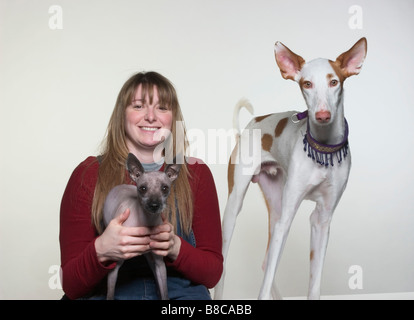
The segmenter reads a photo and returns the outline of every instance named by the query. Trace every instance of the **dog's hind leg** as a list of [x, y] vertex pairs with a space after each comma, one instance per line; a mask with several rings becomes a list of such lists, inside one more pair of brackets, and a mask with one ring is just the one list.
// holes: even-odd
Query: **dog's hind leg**
[[237, 217], [242, 208], [244, 198], [250, 183], [255, 174], [259, 173], [262, 159], [261, 148], [261, 134], [260, 130], [250, 130], [246, 128], [235, 147], [230, 158], [230, 162], [228, 166], [228, 188], [229, 195], [223, 217], [222, 225], [223, 243], [223, 247], [222, 251], [224, 260], [223, 267], [224, 265], [222, 276], [219, 282], [215, 288], [215, 299], [222, 299], [224, 286], [225, 270], [227, 256]]
[[[237, 217], [242, 208], [244, 198], [255, 171], [259, 169], [260, 161], [256, 166], [254, 162], [244, 162], [240, 161], [240, 154], [237, 146], [236, 146], [230, 159], [228, 170], [228, 175], [229, 195], [223, 216], [222, 226], [223, 242], [223, 247], [222, 251], [224, 260], [224, 266], [222, 276], [219, 282], [215, 288], [215, 292], [214, 299], [222, 299], [224, 286], [226, 260]], [[252, 165], [249, 168], [248, 165]]]
[[226, 260], [231, 240], [235, 226], [237, 217], [242, 207], [245, 194], [248, 188], [249, 184], [251, 180], [251, 176], [238, 176], [239, 181], [234, 187], [232, 191], [229, 195], [223, 216], [222, 228], [223, 240], [223, 246], [222, 251], [224, 260], [223, 265], [224, 266], [222, 276], [219, 282], [215, 288], [215, 299], [218, 300], [222, 299], [223, 291], [224, 287], [225, 271]]
[[114, 269], [110, 272], [109, 273], [107, 277], [107, 300], [114, 300], [115, 290], [118, 274], [119, 270], [122, 265], [124, 261], [125, 260], [119, 260], [117, 264]]

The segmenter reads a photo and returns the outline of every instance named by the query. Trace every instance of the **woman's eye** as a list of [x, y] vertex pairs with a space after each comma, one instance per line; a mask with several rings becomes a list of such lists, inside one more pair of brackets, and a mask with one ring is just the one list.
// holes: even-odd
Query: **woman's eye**
[[168, 111], [169, 109], [165, 106], [159, 106], [158, 109], [162, 111]]

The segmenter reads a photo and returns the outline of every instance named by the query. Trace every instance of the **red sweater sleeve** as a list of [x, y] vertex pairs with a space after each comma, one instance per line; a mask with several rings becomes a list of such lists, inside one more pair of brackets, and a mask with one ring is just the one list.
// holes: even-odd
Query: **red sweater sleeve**
[[109, 271], [115, 267], [115, 263], [108, 266], [102, 265], [98, 260], [94, 245], [97, 235], [96, 230], [91, 221], [91, 206], [97, 179], [98, 165], [95, 157], [89, 157], [76, 168], [72, 174], [67, 185], [62, 199], [60, 213], [60, 235], [59, 235], [61, 255], [62, 281], [63, 292], [71, 299], [76, 299], [90, 292], [106, 275]]
[[199, 161], [189, 166], [189, 170], [192, 177], [190, 184], [193, 191], [194, 201], [194, 211], [192, 227], [196, 241], [196, 248], [193, 247], [188, 243], [182, 240], [180, 252], [176, 260], [167, 264], [173, 267], [188, 279], [196, 283], [202, 284], [209, 288], [213, 288], [220, 279], [223, 269], [222, 242], [220, 215], [217, 193], [213, 177], [207, 165]]

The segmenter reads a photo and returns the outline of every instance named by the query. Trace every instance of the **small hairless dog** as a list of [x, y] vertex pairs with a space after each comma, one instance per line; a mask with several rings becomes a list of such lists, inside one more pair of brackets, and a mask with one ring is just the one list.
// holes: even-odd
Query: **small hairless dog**
[[[103, 213], [105, 227], [109, 224], [111, 220], [123, 213], [126, 209], [130, 209], [130, 215], [123, 225], [130, 227], [135, 227], [139, 226], [152, 227], [162, 224], [162, 219], [161, 215], [165, 208], [172, 184], [177, 177], [181, 166], [180, 164], [172, 164], [166, 165], [164, 172], [160, 171], [145, 172], [143, 167], [139, 161], [131, 152], [128, 156], [126, 165], [131, 178], [136, 184], [136, 186], [123, 184], [115, 187], [110, 191], [105, 201]], [[144, 254], [152, 270], [158, 286], [160, 296], [162, 300], [168, 300], [168, 295], [166, 267], [162, 257], [151, 252]], [[115, 268], [108, 275], [107, 300], [114, 300], [115, 287], [119, 270], [125, 260], [119, 260]]]

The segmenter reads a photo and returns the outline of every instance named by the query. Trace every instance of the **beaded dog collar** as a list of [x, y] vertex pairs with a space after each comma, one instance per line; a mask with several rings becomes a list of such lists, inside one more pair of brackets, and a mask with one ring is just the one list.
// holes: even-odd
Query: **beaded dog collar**
[[[334, 145], [329, 145], [321, 143], [314, 139], [311, 135], [309, 125], [309, 117], [307, 123], [307, 130], [303, 140], [304, 147], [304, 151], [308, 153], [308, 157], [315, 161], [319, 164], [328, 167], [329, 165], [334, 166], [333, 162], [334, 154], [336, 157], [339, 164], [344, 159], [345, 159], [348, 154], [348, 134], [349, 132], [347, 120], [345, 118], [345, 129], [344, 138], [342, 142], [338, 144]], [[295, 114], [298, 120], [301, 120], [308, 117], [308, 110], [301, 113]]]

